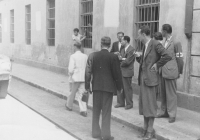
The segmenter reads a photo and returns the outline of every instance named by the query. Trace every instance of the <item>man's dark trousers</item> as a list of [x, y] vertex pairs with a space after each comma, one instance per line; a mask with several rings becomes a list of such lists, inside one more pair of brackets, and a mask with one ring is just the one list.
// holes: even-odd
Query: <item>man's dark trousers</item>
[[[124, 94], [120, 96], [124, 96], [125, 94], [125, 97], [124, 97], [126, 101], [126, 105], [129, 106], [133, 106], [133, 92], [131, 84], [132, 84], [132, 77], [123, 77], [122, 75], [123, 86]], [[123, 99], [120, 103], [123, 105], [125, 104]]]
[[[102, 91], [93, 91], [93, 114], [92, 131], [92, 136], [95, 137], [101, 137], [101, 135], [104, 139], [108, 139], [112, 136], [110, 136], [111, 132], [110, 128], [111, 112], [113, 96], [113, 93]], [[102, 112], [102, 121], [101, 130], [100, 127], [99, 122], [100, 116], [101, 110]]]

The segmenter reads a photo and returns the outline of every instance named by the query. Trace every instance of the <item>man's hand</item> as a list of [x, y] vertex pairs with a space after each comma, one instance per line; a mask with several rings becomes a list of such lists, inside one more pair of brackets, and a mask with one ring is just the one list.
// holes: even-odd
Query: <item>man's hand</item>
[[118, 52], [114, 52], [114, 54], [119, 55], [121, 54]]
[[142, 52], [134, 52], [135, 57], [140, 57], [142, 54]]
[[119, 90], [117, 90], [117, 92], [118, 94], [122, 94], [123, 93], [123, 89]]
[[118, 55], [119, 60], [123, 60], [122, 59], [121, 55]]
[[157, 64], [155, 64], [151, 67], [151, 71], [152, 70], [157, 72], [158, 71], [157, 66]]

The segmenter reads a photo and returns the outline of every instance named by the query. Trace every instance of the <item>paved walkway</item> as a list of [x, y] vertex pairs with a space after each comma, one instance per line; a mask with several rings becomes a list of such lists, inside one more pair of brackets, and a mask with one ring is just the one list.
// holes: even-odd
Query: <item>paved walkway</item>
[[[200, 138], [200, 113], [198, 113], [181, 108], [178, 108], [177, 121], [174, 123], [170, 124], [167, 119], [156, 119], [155, 124], [155, 128], [157, 132], [158, 136], [162, 136], [171, 140], [196, 140], [199, 136]], [[59, 95], [63, 95], [63, 97], [69, 96], [69, 92], [68, 77], [64, 75], [62, 75], [41, 69], [36, 68], [20, 64], [15, 64], [14, 62], [13, 67], [13, 71], [12, 73], [13, 77], [17, 78], [25, 82], [33, 85], [39, 88], [43, 89], [47, 91], [50, 91]], [[134, 104], [134, 108], [130, 110], [124, 110], [124, 108], [119, 108], [117, 109], [113, 107], [112, 113], [112, 118], [119, 121], [120, 122], [133, 127], [140, 130], [143, 124], [143, 117], [139, 115], [138, 110], [138, 96], [134, 94], [133, 98]], [[91, 95], [89, 102], [89, 104], [92, 108], [92, 96]], [[113, 102], [113, 106], [116, 104], [116, 97], [115, 95]]]
[[27, 107], [16, 100], [9, 96], [7, 96], [6, 99], [1, 99], [0, 102], [0, 140], [77, 140], [59, 128], [44, 118]]

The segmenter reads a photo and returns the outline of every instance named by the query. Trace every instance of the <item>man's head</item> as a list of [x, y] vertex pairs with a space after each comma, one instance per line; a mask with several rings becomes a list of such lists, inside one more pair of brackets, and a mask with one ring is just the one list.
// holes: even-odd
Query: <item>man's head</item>
[[79, 32], [79, 30], [80, 29], [76, 28], [72, 31], [74, 31], [74, 35], [77, 36]]
[[111, 44], [111, 38], [106, 36], [105, 36], [101, 38], [101, 47], [104, 48], [102, 47], [106, 48], [109, 48]]
[[163, 39], [162, 33], [160, 32], [156, 32], [154, 35], [154, 39], [157, 40], [162, 41]]
[[122, 32], [118, 32], [117, 35], [118, 41], [121, 42], [124, 35], [124, 33]]
[[122, 39], [122, 43], [121, 41], [122, 46], [127, 46], [130, 42], [130, 37], [128, 36], [124, 36]]
[[81, 43], [80, 42], [76, 42], [75, 41], [74, 46], [75, 51], [80, 50], [81, 50]]
[[145, 25], [141, 27], [140, 28], [138, 31], [138, 38], [141, 42], [145, 44], [148, 40], [150, 37], [150, 30], [149, 26]]
[[163, 37], [168, 37], [166, 36], [171, 35], [172, 31], [172, 26], [169, 24], [166, 24], [162, 25], [162, 33]]

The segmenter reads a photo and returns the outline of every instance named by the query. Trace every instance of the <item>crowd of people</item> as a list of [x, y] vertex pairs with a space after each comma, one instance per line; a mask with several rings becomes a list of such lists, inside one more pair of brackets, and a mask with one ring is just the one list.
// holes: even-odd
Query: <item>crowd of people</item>
[[[164, 24], [161, 31], [154, 34], [153, 38], [151, 38], [151, 32], [149, 27], [145, 25], [138, 30], [138, 36], [137, 40], [144, 44], [143, 49], [139, 51], [130, 45], [130, 37], [121, 32], [117, 32], [118, 41], [113, 43], [111, 49], [109, 49], [111, 45], [111, 39], [107, 36], [101, 37], [101, 50], [97, 52], [92, 53], [88, 56], [81, 52], [81, 41], [84, 40], [85, 36], [81, 36], [78, 29], [75, 29], [73, 37], [75, 53], [70, 56], [68, 71], [69, 73], [70, 89], [71, 93], [68, 98], [65, 106], [67, 110], [72, 111], [75, 96], [77, 95], [77, 99], [80, 109], [80, 114], [85, 117], [87, 117], [87, 100], [83, 99], [87, 94], [92, 93], [93, 97], [92, 133], [92, 137], [104, 140], [111, 140], [115, 139], [111, 135], [110, 125], [113, 95], [117, 94], [117, 104], [113, 107], [118, 108], [123, 108], [126, 110], [133, 108], [133, 99], [132, 78], [134, 75], [134, 62], [137, 61], [140, 65], [139, 70], [138, 83], [140, 87], [139, 102], [139, 114], [143, 115], [144, 121], [143, 131], [139, 137], [144, 140], [151, 140], [156, 135], [153, 126], [155, 118], [169, 118], [169, 123], [174, 123], [176, 119], [177, 107], [176, 81], [182, 72], [182, 67], [177, 60], [182, 57], [181, 49], [181, 44], [174, 41], [172, 34], [172, 26], [168, 24]], [[157, 101], [160, 97], [161, 105], [160, 109], [157, 114]], [[102, 112], [102, 124], [100, 128], [99, 122], [100, 115]]]

